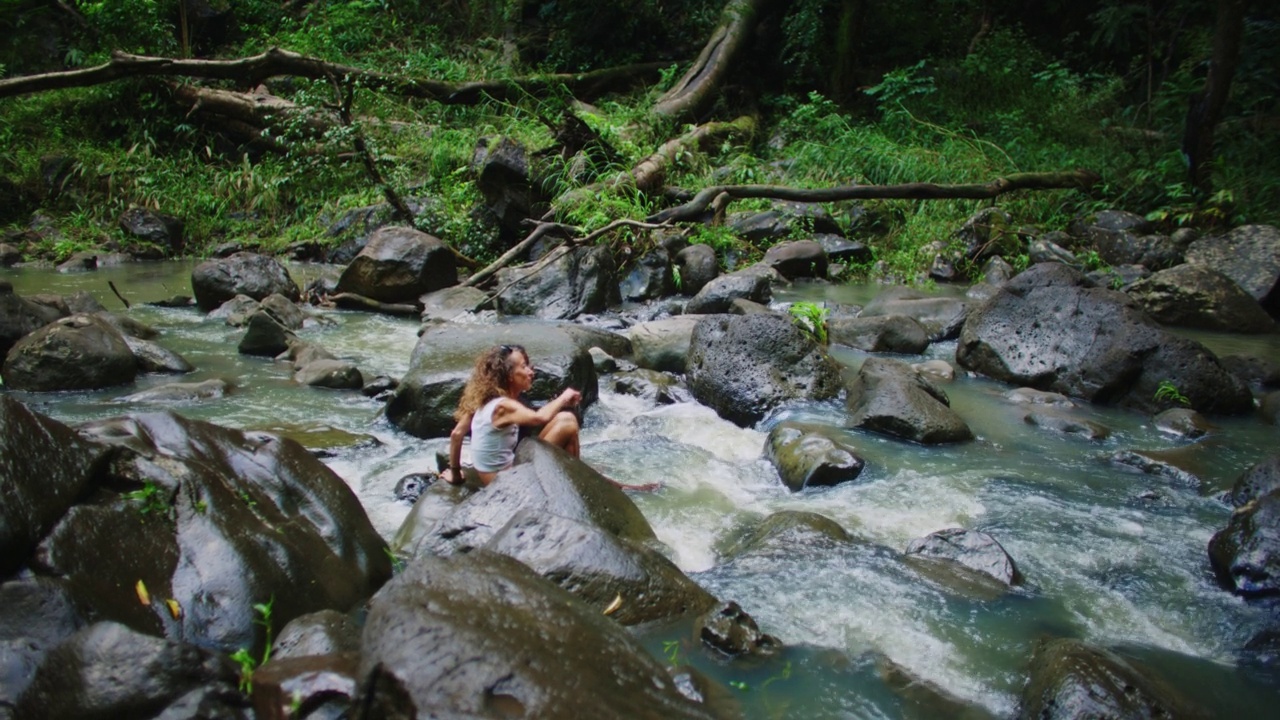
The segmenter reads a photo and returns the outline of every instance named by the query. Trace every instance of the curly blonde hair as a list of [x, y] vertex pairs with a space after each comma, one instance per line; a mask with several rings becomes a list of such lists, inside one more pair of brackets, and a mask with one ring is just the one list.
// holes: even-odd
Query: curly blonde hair
[[528, 355], [524, 347], [519, 345], [502, 345], [491, 348], [480, 355], [467, 382], [454, 415], [455, 420], [461, 420], [477, 411], [491, 400], [504, 394], [510, 383], [512, 366], [510, 359], [517, 352], [523, 355], [527, 363]]

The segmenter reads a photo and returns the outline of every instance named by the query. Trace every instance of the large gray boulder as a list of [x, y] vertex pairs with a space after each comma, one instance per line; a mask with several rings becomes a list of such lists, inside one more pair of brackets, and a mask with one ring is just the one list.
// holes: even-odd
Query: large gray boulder
[[1274, 596], [1280, 594], [1280, 491], [1273, 490], [1236, 510], [1225, 528], [1214, 535], [1209, 544], [1210, 563], [1220, 584], [1232, 592], [1247, 597]]
[[[259, 653], [266, 639], [254, 604], [272, 602], [271, 620], [282, 626], [298, 615], [325, 609], [349, 610], [372, 594], [392, 573], [385, 546], [347, 483], [295, 441], [264, 433], [245, 433], [163, 412], [91, 422], [80, 427], [81, 435], [110, 447], [115, 453], [99, 491], [70, 509], [43, 540], [34, 555], [42, 570], [64, 578], [73, 595], [98, 618], [121, 622], [141, 632], [183, 640], [228, 653], [242, 647]], [[145, 588], [149, 596], [144, 604], [135, 584]]]
[[787, 279], [806, 278], [826, 278], [828, 270], [828, 256], [823, 246], [815, 240], [799, 240], [778, 243], [765, 252], [763, 263], [771, 267]]
[[7, 387], [17, 390], [46, 391], [99, 389], [133, 382], [138, 372], [137, 359], [122, 334], [111, 324], [94, 315], [79, 314], [57, 320], [23, 337], [10, 350], [3, 364], [3, 378]]
[[1280, 313], [1280, 229], [1269, 225], [1249, 225], [1235, 228], [1223, 236], [1206, 236], [1192, 243], [1186, 253], [1186, 262], [1207, 266], [1231, 278], [1262, 305], [1273, 317]]
[[1063, 638], [1040, 643], [1033, 655], [1028, 683], [1024, 688], [1017, 717], [1023, 720], [1085, 720], [1089, 718], [1177, 718], [1205, 716], [1173, 687], [1115, 654], [1074, 639]]
[[848, 388], [847, 402], [850, 426], [926, 444], [937, 444], [970, 440], [974, 435], [962, 418], [950, 408], [948, 396], [941, 389], [917, 373], [906, 362], [873, 356], [865, 361]]
[[295, 302], [300, 299], [300, 290], [281, 263], [274, 258], [247, 252], [238, 252], [228, 257], [208, 260], [193, 268], [191, 279], [193, 294], [200, 309], [206, 313], [241, 294], [260, 301], [272, 294], [278, 293]]
[[87, 492], [106, 460], [107, 449], [83, 440], [65, 425], [30, 410], [26, 406], [7, 396], [0, 395], [0, 467], [0, 577], [7, 577], [26, 564], [37, 544], [80, 497]]
[[689, 389], [698, 401], [714, 409], [722, 417], [741, 426], [751, 426], [785, 403], [797, 400], [821, 400], [833, 397], [839, 392], [839, 371], [833, 360], [810, 337], [795, 326], [789, 318], [771, 314], [711, 315], [697, 323], [691, 342], [686, 370]]
[[429, 718], [434, 717], [647, 718], [667, 720], [716, 717], [715, 711], [682, 695], [666, 668], [617, 623], [513, 559], [478, 549], [465, 555], [421, 558], [410, 565], [373, 598], [363, 633], [360, 669], [365, 694], [357, 701], [380, 717]]
[[418, 340], [410, 359], [410, 367], [386, 408], [387, 419], [415, 437], [446, 437], [455, 425], [453, 413], [477, 357], [487, 349], [501, 344], [525, 346], [535, 370], [534, 385], [526, 395], [526, 401], [536, 404], [550, 400], [566, 388], [572, 387], [583, 393], [579, 408], [583, 412], [598, 398], [598, 379], [588, 348], [602, 344], [598, 332], [577, 326], [518, 323], [480, 326], [453, 323], [428, 327]]
[[633, 502], [619, 489], [587, 464], [536, 438], [524, 438], [517, 447], [514, 466], [500, 473], [488, 487], [466, 498], [429, 528], [422, 528], [415, 538], [406, 538], [399, 550], [408, 557], [420, 557], [426, 554], [442, 555], [468, 551], [485, 545], [521, 512], [529, 511], [561, 517], [608, 533], [629, 542], [646, 543], [654, 540], [653, 530]]
[[615, 263], [611, 252], [606, 246], [591, 247], [566, 247], [556, 249], [532, 264], [499, 271], [497, 283], [502, 289], [497, 299], [499, 310], [514, 315], [530, 315], [549, 320], [568, 320], [587, 313], [597, 313], [620, 302]]
[[698, 243], [684, 248], [677, 252], [675, 260], [680, 280], [678, 290], [685, 295], [695, 295], [710, 282], [720, 274], [718, 261], [714, 248], [706, 244]]
[[641, 256], [620, 283], [620, 293], [622, 298], [629, 301], [644, 301], [657, 299], [673, 294], [676, 289], [670, 254], [666, 249], [660, 247]]
[[1230, 278], [1204, 265], [1184, 264], [1154, 274], [1131, 285], [1124, 291], [1156, 320], [1162, 324], [1238, 333], [1266, 333], [1276, 330], [1275, 321], [1264, 311], [1257, 301]]
[[1224, 369], [1215, 356], [1200, 344], [1165, 332], [1125, 294], [1092, 286], [1078, 270], [1059, 264], [1038, 264], [1005, 283], [997, 294], [969, 315], [957, 345], [956, 360], [964, 367], [1005, 382], [1062, 393], [1097, 403], [1117, 404], [1150, 412], [1163, 409], [1155, 394], [1163, 381], [1172, 382], [1198, 411], [1213, 413], [1244, 413], [1253, 408], [1249, 389]]
[[369, 239], [365, 246], [344, 270], [337, 284], [337, 292], [351, 293], [385, 303], [413, 302], [421, 295], [457, 284], [457, 273], [454, 255], [447, 245], [440, 239], [410, 227], [381, 227]]
[[125, 234], [152, 246], [149, 252], [135, 253], [148, 259], [156, 259], [181, 256], [185, 250], [184, 223], [180, 218], [141, 207], [131, 207], [121, 214], [118, 224]]
[[701, 315], [681, 315], [637, 324], [627, 329], [626, 334], [632, 345], [632, 359], [639, 367], [652, 370], [679, 373], [684, 372], [694, 329], [705, 316]]
[[727, 313], [735, 299], [744, 299], [767, 305], [772, 296], [772, 284], [769, 276], [754, 269], [749, 268], [729, 274], [716, 277], [703, 286], [687, 304], [685, 310], [688, 314], [704, 314]]

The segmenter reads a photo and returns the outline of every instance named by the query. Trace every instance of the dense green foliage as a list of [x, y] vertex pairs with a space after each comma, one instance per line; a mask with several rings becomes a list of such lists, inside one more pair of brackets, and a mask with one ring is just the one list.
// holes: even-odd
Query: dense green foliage
[[[26, 254], [59, 259], [80, 248], [126, 240], [115, 224], [123, 209], [140, 204], [184, 218], [193, 253], [231, 240], [276, 251], [298, 241], [337, 243], [325, 230], [342, 212], [384, 200], [353, 149], [357, 131], [366, 139], [388, 185], [404, 197], [430, 199], [428, 226], [468, 255], [488, 259], [504, 249], [473, 211], [481, 199], [469, 166], [478, 139], [504, 134], [537, 151], [553, 145], [551, 124], [572, 110], [597, 133], [610, 152], [546, 159], [537, 167], [539, 188], [549, 197], [622, 172], [685, 128], [652, 118], [646, 110], [695, 55], [718, 17], [721, 2], [670, 3], [572, 0], [417, 3], [406, 0], [337, 0], [285, 3], [262, 0], [75, 0], [84, 24], [68, 22], [51, 3], [7, 0], [0, 4], [0, 31], [21, 40], [0, 53], [0, 73], [7, 77], [98, 64], [116, 50], [158, 55], [235, 58], [276, 46], [338, 62], [397, 74], [457, 82], [599, 68], [640, 61], [672, 61], [661, 83], [578, 107], [565, 91], [458, 107], [356, 88], [353, 98], [354, 127], [333, 124], [320, 134], [302, 119], [272, 129], [265, 142], [247, 145], [197, 120], [173, 100], [170, 82], [141, 79], [0, 99], [0, 218], [11, 236], [28, 227]], [[1172, 226], [1275, 222], [1280, 211], [1280, 139], [1275, 37], [1280, 11], [1256, 6], [1248, 17], [1232, 99], [1219, 130], [1214, 196], [1192, 195], [1179, 147], [1188, 94], [1201, 87], [1215, 19], [1212, 2], [1131, 3], [1109, 0], [1078, 3], [944, 2], [871, 3], [860, 0], [802, 0], [773, 4], [751, 51], [711, 112], [719, 120], [754, 111], [761, 116], [756, 136], [724, 143], [708, 154], [682, 153], [666, 181], [690, 189], [727, 181], [818, 187], [849, 183], [980, 182], [1014, 172], [1092, 169], [1105, 178], [1092, 192], [1060, 191], [1010, 195], [998, 201], [1021, 224], [1056, 230], [1080, 213], [1109, 206], [1132, 210]], [[829, 208], [849, 234], [868, 241], [890, 272], [911, 277], [928, 261], [925, 244], [945, 242], [980, 203], [884, 201]], [[561, 205], [561, 220], [591, 230], [619, 217], [643, 218], [663, 200], [624, 190]], [[328, 82], [276, 78], [269, 91], [315, 113], [330, 113], [344, 98]], [[739, 258], [762, 252], [719, 227], [705, 227], [693, 236]], [[50, 178], [50, 157], [70, 158], [69, 172]]]

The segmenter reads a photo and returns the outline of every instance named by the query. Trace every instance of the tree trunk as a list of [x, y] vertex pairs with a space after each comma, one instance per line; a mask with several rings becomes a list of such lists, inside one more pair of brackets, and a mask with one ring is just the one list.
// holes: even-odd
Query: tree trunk
[[1186, 120], [1183, 149], [1188, 165], [1190, 184], [1200, 193], [1207, 196], [1212, 190], [1212, 174], [1215, 130], [1227, 101], [1239, 56], [1240, 41], [1243, 33], [1245, 0], [1218, 0], [1211, 61], [1203, 90], [1192, 98]]
[[939, 185], [930, 183], [915, 183], [885, 186], [859, 185], [822, 189], [804, 189], [771, 185], [726, 185], [709, 187], [698, 192], [694, 199], [682, 205], [659, 212], [647, 218], [648, 222], [657, 223], [696, 220], [722, 196], [727, 200], [753, 198], [767, 198], [803, 202], [830, 202], [855, 199], [989, 199], [1015, 190], [1086, 188], [1101, 180], [1097, 174], [1087, 170], [1078, 170], [1069, 172], [1047, 173], [1022, 173], [996, 179], [984, 184]]
[[655, 103], [652, 112], [658, 116], [679, 117], [694, 116], [705, 109], [720, 88], [721, 84], [750, 39], [757, 17], [774, 0], [728, 0], [722, 14], [720, 23], [692, 66], [680, 80]]
[[587, 73], [543, 75], [511, 80], [453, 83], [381, 73], [329, 62], [278, 48], [273, 48], [255, 56], [233, 60], [190, 60], [134, 55], [116, 51], [107, 63], [90, 68], [0, 79], [0, 98], [62, 88], [90, 86], [128, 77], [157, 76], [179, 76], [230, 80], [251, 88], [272, 76], [296, 76], [317, 79], [346, 77], [366, 87], [399, 95], [423, 98], [446, 104], [475, 104], [486, 96], [501, 99], [522, 96], [564, 84], [577, 98], [587, 99], [644, 79], [655, 80], [666, 63], [657, 62], [604, 69]]

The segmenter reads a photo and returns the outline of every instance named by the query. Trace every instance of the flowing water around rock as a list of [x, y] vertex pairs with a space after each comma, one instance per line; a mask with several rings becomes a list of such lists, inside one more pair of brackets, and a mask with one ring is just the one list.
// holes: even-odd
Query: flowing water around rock
[[[678, 565], [720, 598], [735, 600], [789, 649], [777, 659], [748, 667], [717, 662], [699, 650], [687, 627], [647, 628], [640, 635], [657, 656], [697, 666], [731, 687], [749, 717], [904, 717], [1009, 715], [1015, 710], [1030, 653], [1039, 639], [1071, 635], [1151, 665], [1218, 716], [1260, 717], [1270, 712], [1280, 693], [1280, 677], [1243, 659], [1239, 649], [1268, 623], [1270, 610], [1244, 602], [1217, 587], [1207, 561], [1206, 543], [1229, 519], [1230, 509], [1217, 498], [1245, 468], [1280, 447], [1280, 430], [1251, 418], [1217, 419], [1221, 431], [1195, 444], [1160, 433], [1144, 414], [1084, 406], [1073, 412], [1113, 429], [1101, 443], [1055, 434], [1023, 422], [1027, 409], [1003, 398], [1009, 387], [960, 372], [945, 389], [978, 438], [965, 444], [928, 448], [851, 430], [849, 437], [867, 458], [866, 470], [855, 483], [792, 494], [761, 455], [768, 428], [786, 417], [842, 426], [843, 406], [838, 402], [789, 408], [752, 429], [739, 429], [698, 404], [654, 405], [603, 391], [584, 426], [584, 459], [622, 482], [664, 482], [662, 491], [633, 496]], [[151, 409], [114, 400], [151, 384], [222, 377], [237, 385], [230, 397], [174, 408], [185, 415], [243, 429], [267, 429], [293, 435], [309, 446], [345, 448], [328, 461], [360, 497], [379, 531], [390, 540], [410, 507], [394, 500], [393, 487], [400, 476], [426, 468], [445, 441], [413, 439], [384, 421], [380, 404], [357, 394], [296, 386], [284, 365], [236, 354], [241, 332], [194, 310], [150, 307], [139, 304], [190, 291], [188, 263], [132, 265], [73, 275], [41, 270], [3, 271], [19, 294], [89, 291], [111, 310], [124, 311], [106, 285], [109, 279], [136, 305], [127, 313], [164, 331], [158, 342], [185, 355], [199, 370], [187, 377], [145, 376], [133, 387], [93, 393], [14, 394], [39, 411], [69, 423]], [[911, 539], [957, 525], [989, 532], [1013, 555], [1026, 579], [1025, 587], [1001, 595], [951, 587], [903, 562], [899, 554]], [[406, 371], [419, 326], [414, 320], [330, 310], [298, 334], [374, 375], [398, 377]], [[807, 510], [831, 517], [863, 541], [841, 549], [723, 562], [726, 551], [753, 523], [779, 510]], [[1201, 481], [1194, 487], [1116, 467], [1105, 460], [1115, 450], [1180, 448]], [[1217, 351], [1280, 356], [1277, 339], [1196, 335]], [[864, 304], [878, 287], [794, 289], [785, 298]], [[835, 347], [832, 354], [852, 372], [865, 356]], [[932, 345], [926, 356], [954, 361], [954, 342]], [[297, 281], [333, 270], [295, 265]], [[905, 670], [923, 683], [903, 683], [895, 670]]]

